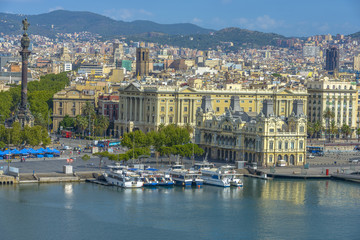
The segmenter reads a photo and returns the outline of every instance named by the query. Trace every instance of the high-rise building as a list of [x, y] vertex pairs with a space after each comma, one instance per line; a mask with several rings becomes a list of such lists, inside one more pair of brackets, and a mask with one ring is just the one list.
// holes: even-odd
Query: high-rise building
[[137, 48], [136, 51], [136, 76], [145, 76], [149, 75], [149, 49], [147, 48]]
[[116, 65], [116, 67], [119, 67], [121, 65], [121, 61], [123, 57], [124, 52], [123, 49], [123, 45], [120, 43], [113, 43], [113, 61]]
[[354, 56], [354, 63], [353, 64], [355, 65], [353, 66], [355, 71], [360, 71], [360, 54], [356, 55], [358, 56]]
[[326, 50], [326, 63], [325, 70], [332, 74], [334, 71], [338, 70], [339, 66], [339, 51], [336, 47], [332, 47]]

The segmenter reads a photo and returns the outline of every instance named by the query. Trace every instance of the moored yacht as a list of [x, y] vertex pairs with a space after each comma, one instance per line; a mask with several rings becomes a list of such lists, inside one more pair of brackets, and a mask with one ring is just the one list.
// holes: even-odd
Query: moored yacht
[[214, 168], [200, 171], [202, 172], [202, 178], [204, 179], [204, 183], [206, 184], [224, 187], [236, 186], [239, 187], [243, 186], [243, 184], [241, 180], [238, 176], [240, 175], [236, 173], [236, 172], [233, 167], [229, 166], [223, 166], [219, 168]]
[[141, 181], [140, 176], [132, 172], [122, 169], [123, 170], [117, 169], [110, 169], [103, 174], [107, 182], [113, 185], [125, 188], [138, 188], [143, 186], [143, 181]]
[[170, 169], [167, 172], [171, 177], [174, 181], [176, 185], [185, 186], [191, 186], [193, 181], [193, 180], [192, 176], [187, 174], [188, 172], [189, 171], [185, 169], [184, 165], [180, 164], [174, 164], [176, 165], [172, 165]]

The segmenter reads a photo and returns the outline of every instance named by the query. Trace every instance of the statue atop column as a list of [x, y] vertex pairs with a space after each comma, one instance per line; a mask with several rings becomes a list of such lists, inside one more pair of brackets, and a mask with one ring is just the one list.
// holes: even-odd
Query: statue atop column
[[33, 126], [34, 124], [34, 118], [30, 111], [27, 99], [27, 93], [28, 71], [28, 60], [31, 53], [28, 49], [30, 45], [30, 40], [27, 33], [28, 28], [30, 25], [26, 18], [22, 21], [24, 33], [21, 39], [21, 44], [22, 50], [21, 48], [20, 54], [22, 58], [22, 69], [21, 92], [21, 99], [20, 104], [17, 110], [16, 111], [14, 118], [10, 121], [11, 123], [16, 121], [20, 123], [21, 127], [28, 126]]

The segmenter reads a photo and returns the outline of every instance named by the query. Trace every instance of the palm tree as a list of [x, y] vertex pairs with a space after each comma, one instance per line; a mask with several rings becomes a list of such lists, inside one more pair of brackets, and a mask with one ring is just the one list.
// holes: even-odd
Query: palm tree
[[309, 136], [311, 142], [311, 138], [313, 137], [315, 131], [314, 130], [313, 124], [310, 122], [308, 122], [307, 125], [307, 132]]
[[95, 123], [96, 123], [95, 125], [98, 130], [99, 135], [100, 135], [106, 131], [109, 125], [109, 121], [108, 117], [104, 116], [103, 117], [102, 115], [97, 117]]
[[77, 127], [80, 132], [82, 132], [83, 137], [84, 135], [84, 131], [88, 126], [88, 121], [85, 116], [79, 115], [77, 115], [74, 122], [75, 127]]
[[351, 133], [351, 129], [348, 125], [344, 124], [343, 125], [341, 128], [341, 132], [342, 130], [343, 136], [347, 139], [348, 139], [348, 135]]
[[320, 121], [316, 121], [313, 125], [314, 133], [318, 136], [322, 129], [322, 125]]
[[327, 131], [329, 140], [330, 142], [330, 120], [331, 120], [335, 117], [335, 113], [328, 108], [327, 107], [323, 114], [323, 116], [326, 120]]
[[87, 116], [91, 115], [91, 118], [94, 118], [95, 116], [95, 107], [93, 103], [89, 101], [86, 101], [84, 105], [83, 104], [81, 108], [82, 110], [82, 115]]
[[338, 128], [334, 120], [332, 121], [331, 122], [330, 127], [329, 131], [330, 129], [330, 133], [332, 137], [333, 139], [334, 137], [334, 135], [338, 133]]
[[358, 143], [360, 140], [360, 129], [359, 127], [356, 131], [356, 133], [358, 136]]

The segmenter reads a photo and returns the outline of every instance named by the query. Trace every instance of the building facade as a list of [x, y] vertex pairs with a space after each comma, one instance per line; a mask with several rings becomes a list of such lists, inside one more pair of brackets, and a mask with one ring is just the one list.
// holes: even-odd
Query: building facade
[[264, 90], [260, 89], [254, 90], [245, 89], [211, 90], [196, 89], [186, 86], [182, 87], [141, 85], [136, 83], [132, 83], [125, 87], [119, 89], [119, 119], [115, 121], [115, 128], [119, 131], [121, 135], [134, 129], [138, 129], [146, 132], [157, 129], [161, 124], [175, 124], [182, 126], [188, 124], [195, 127], [196, 113], [197, 109], [201, 107], [203, 96], [209, 96], [215, 114], [220, 115], [224, 113], [230, 106], [230, 100], [231, 96], [238, 96], [240, 107], [250, 115], [255, 116], [261, 111], [263, 100], [270, 99], [274, 101], [274, 111], [277, 116], [289, 117], [291, 113], [294, 100], [303, 100], [306, 109], [307, 94], [306, 90], [289, 90], [285, 89], [273, 90]]
[[247, 113], [242, 111], [239, 104], [239, 98], [236, 96], [231, 96], [231, 102], [232, 108], [228, 109], [223, 115], [216, 115], [211, 108], [211, 103], [204, 98], [205, 103], [197, 112], [196, 118], [195, 141], [201, 147], [202, 147], [209, 158], [221, 160], [229, 162], [240, 161], [255, 162], [261, 166], [273, 166], [277, 164], [279, 160], [284, 160], [287, 165], [293, 165], [300, 166], [306, 163], [306, 117], [303, 111], [303, 103], [300, 99], [293, 102], [293, 113], [287, 118], [283, 118], [275, 115], [273, 100], [264, 100], [262, 110], [257, 116], [252, 117]]
[[320, 80], [315, 80], [307, 82], [308, 94], [308, 106], [307, 111], [308, 121], [313, 123], [320, 121], [325, 129], [326, 127], [326, 120], [323, 113], [328, 109], [334, 113], [334, 118], [330, 120], [335, 122], [336, 127], [339, 128], [345, 124], [349, 126], [352, 130], [352, 136], [355, 136], [355, 131], [357, 127], [357, 110], [358, 106], [357, 104], [358, 94], [356, 88], [356, 83], [346, 82], [327, 78]]
[[86, 102], [90, 102], [95, 105], [96, 96], [94, 90], [80, 90], [72, 88], [68, 88], [54, 94], [53, 99], [53, 131], [57, 131], [59, 127], [59, 123], [63, 120], [63, 118], [67, 115], [74, 118], [78, 115], [82, 115], [82, 106], [86, 104]]

